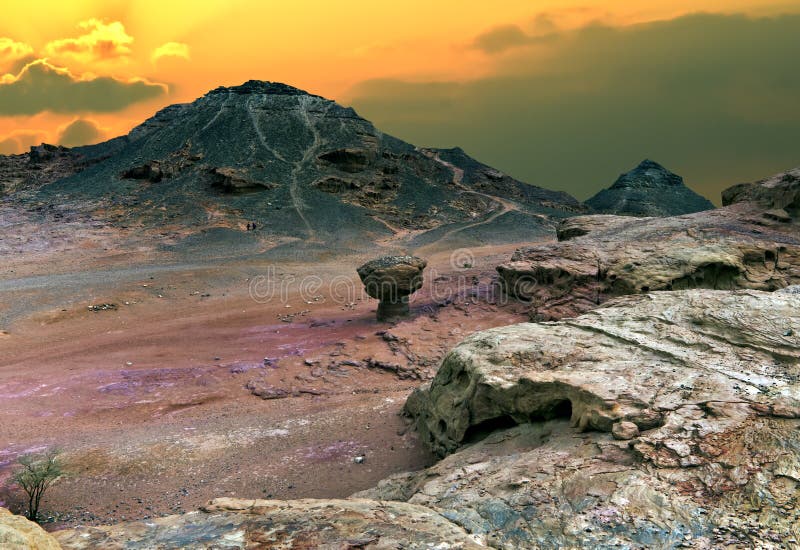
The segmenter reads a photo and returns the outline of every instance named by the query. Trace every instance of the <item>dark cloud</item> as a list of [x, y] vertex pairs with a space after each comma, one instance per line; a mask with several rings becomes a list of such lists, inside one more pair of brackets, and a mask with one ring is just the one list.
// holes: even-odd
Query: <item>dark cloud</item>
[[[721, 188], [800, 165], [800, 71], [795, 69], [800, 48], [800, 16], [788, 15], [771, 18], [699, 14], [661, 22], [619, 28], [597, 25], [560, 35], [560, 39], [542, 48], [516, 48], [499, 59], [494, 75], [469, 82], [411, 83], [385, 80], [364, 82], [353, 90], [352, 104], [381, 128], [420, 145], [443, 146], [460, 145], [481, 160], [532, 183], [569, 192], [583, 199], [613, 182], [619, 173], [650, 157], [684, 176], [688, 184], [718, 203]], [[509, 29], [495, 36], [494, 49], [520, 41]]]
[[0, 115], [30, 115], [46, 111], [57, 113], [112, 112], [121, 110], [134, 103], [157, 97], [166, 93], [167, 89], [165, 85], [136, 80], [128, 82], [109, 77], [100, 77], [85, 79], [77, 77], [65, 69], [57, 67], [44, 60], [38, 60], [28, 64], [15, 76], [7, 75], [0, 80]]
[[103, 139], [104, 133], [94, 121], [86, 119], [76, 119], [65, 127], [59, 133], [58, 144], [71, 147], [97, 143]]

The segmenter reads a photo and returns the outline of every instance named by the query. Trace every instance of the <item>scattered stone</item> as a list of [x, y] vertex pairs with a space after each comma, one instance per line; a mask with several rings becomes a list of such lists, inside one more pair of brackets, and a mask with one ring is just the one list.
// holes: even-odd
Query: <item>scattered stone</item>
[[635, 423], [627, 421], [613, 423], [612, 430], [612, 434], [615, 439], [622, 440], [629, 440], [639, 436], [639, 428]]
[[251, 394], [260, 397], [265, 400], [273, 399], [277, 399], [289, 397], [292, 393], [285, 389], [276, 387], [261, 380], [250, 380], [244, 387], [249, 390]]
[[102, 311], [117, 310], [118, 306], [113, 303], [103, 303], [101, 304], [91, 305], [87, 307], [89, 311], [97, 312]]

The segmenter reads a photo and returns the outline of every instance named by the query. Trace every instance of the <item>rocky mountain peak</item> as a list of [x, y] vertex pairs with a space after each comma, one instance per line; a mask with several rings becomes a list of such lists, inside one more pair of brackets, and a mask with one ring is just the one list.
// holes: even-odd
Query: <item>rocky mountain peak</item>
[[295, 87], [283, 83], [257, 80], [250, 80], [240, 85], [227, 87], [223, 86], [218, 87], [205, 94], [210, 96], [223, 94], [258, 95], [276, 95], [320, 97]]
[[686, 186], [682, 177], [673, 173], [658, 163], [649, 159], [645, 159], [633, 169], [620, 175], [610, 187], [601, 191], [585, 202], [597, 212], [604, 214], [646, 216], [668, 216], [692, 213], [713, 208], [712, 203]]
[[684, 184], [682, 177], [673, 173], [658, 163], [649, 159], [645, 159], [635, 168], [619, 176], [610, 189], [639, 188], [656, 188], [663, 187], [680, 186]]

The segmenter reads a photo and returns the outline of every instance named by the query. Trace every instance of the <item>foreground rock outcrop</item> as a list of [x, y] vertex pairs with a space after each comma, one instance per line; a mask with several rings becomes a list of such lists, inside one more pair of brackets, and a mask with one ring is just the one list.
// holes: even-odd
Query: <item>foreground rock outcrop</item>
[[787, 292], [691, 290], [625, 297], [578, 318], [552, 323], [530, 323], [489, 330], [469, 337], [449, 354], [431, 385], [416, 391], [405, 406], [423, 436], [441, 455], [456, 452], [426, 471], [395, 476], [359, 496], [377, 499], [395, 499], [428, 506], [499, 548], [658, 548], [783, 547], [796, 543], [797, 497], [800, 480], [800, 296]]
[[366, 500], [302, 500], [286, 501], [223, 499], [212, 500], [202, 511], [143, 522], [134, 522], [105, 527], [89, 527], [55, 533], [64, 550], [78, 550], [124, 548], [128, 550], [225, 548], [232, 549], [268, 548], [349, 549], [420, 549], [439, 548], [469, 550], [483, 547], [462, 529], [431, 510], [421, 506], [398, 502], [378, 502]]
[[[783, 210], [784, 205], [792, 211], [791, 191], [783, 186], [767, 186], [765, 182], [787, 179], [780, 175], [737, 192], [741, 201], [725, 208], [666, 218], [629, 218], [617, 216], [581, 216], [562, 221], [558, 231], [560, 242], [517, 249], [510, 261], [497, 266], [501, 284], [510, 295], [532, 303], [532, 319], [555, 319], [581, 314], [614, 297], [658, 290], [676, 290], [696, 288], [774, 290], [800, 282], [800, 220]], [[776, 206], [780, 206], [782, 214], [776, 212]]]
[[601, 191], [585, 202], [597, 212], [604, 214], [643, 216], [669, 216], [685, 214], [713, 209], [713, 205], [709, 200], [693, 191], [684, 184], [683, 178], [673, 173], [654, 161], [644, 160], [635, 168], [619, 177], [612, 186]]
[[4, 550], [61, 550], [58, 542], [38, 525], [21, 516], [13, 514], [4, 508], [0, 508], [0, 547]]

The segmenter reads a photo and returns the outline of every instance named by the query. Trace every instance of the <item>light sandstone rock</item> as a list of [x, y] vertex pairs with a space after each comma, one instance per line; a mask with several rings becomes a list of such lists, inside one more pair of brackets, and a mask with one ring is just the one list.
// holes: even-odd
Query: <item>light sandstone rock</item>
[[359, 499], [339, 500], [247, 500], [222, 498], [211, 501], [202, 511], [166, 517], [144, 522], [133, 522], [101, 527], [85, 527], [54, 533], [65, 550], [110, 550], [114, 549], [137, 550], [166, 549], [250, 549], [254, 548], [287, 549], [301, 548], [327, 550], [352, 549], [414, 549], [471, 550], [486, 547], [477, 541], [481, 537], [468, 535], [464, 530], [437, 513], [422, 506], [399, 502], [379, 502]]
[[58, 542], [38, 525], [21, 516], [13, 514], [4, 508], [0, 508], [0, 549], [5, 550], [61, 550]]

